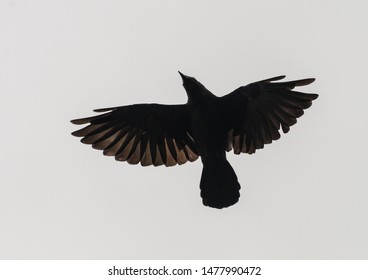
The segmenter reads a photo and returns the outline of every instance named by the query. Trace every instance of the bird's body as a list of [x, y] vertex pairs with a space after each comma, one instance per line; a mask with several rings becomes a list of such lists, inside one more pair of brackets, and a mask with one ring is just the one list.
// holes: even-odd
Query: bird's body
[[90, 123], [90, 125], [72, 134], [83, 138], [82, 143], [91, 144], [94, 148], [104, 150], [105, 155], [115, 156], [116, 160], [136, 164], [140, 162], [142, 166], [155, 165], [163, 165], [170, 166], [196, 160], [200, 155], [203, 165], [203, 170], [200, 184], [202, 200], [204, 205], [216, 208], [228, 207], [236, 203], [239, 198], [240, 185], [233, 169], [226, 158], [226, 151], [233, 149], [235, 154], [244, 153], [252, 154], [266, 144], [278, 139], [280, 126], [285, 133], [289, 131], [289, 127], [297, 122], [296, 120], [318, 95], [290, 91], [296, 86], [307, 85], [315, 79], [305, 79], [291, 82], [275, 83], [271, 82], [285, 78], [281, 76], [243, 86], [223, 97], [218, 97], [213, 94], [194, 78], [183, 75], [179, 72], [183, 80], [183, 84], [188, 96], [188, 103], [179, 105], [140, 104], [94, 110], [98, 112], [108, 112], [97, 116], [75, 120], [71, 121], [76, 124]]
[[226, 137], [227, 132], [225, 128], [223, 119], [219, 113], [219, 98], [215, 96], [204, 96], [203, 98], [193, 101], [189, 98], [187, 106], [190, 118], [193, 137], [196, 141], [195, 142], [201, 156], [202, 161], [206, 159], [206, 157], [221, 157], [225, 155]]
[[[226, 158], [226, 146], [228, 134], [228, 130], [225, 123], [225, 119], [222, 114], [220, 98], [214, 95], [203, 86], [199, 84], [197, 87], [186, 87], [186, 82], [193, 78], [181, 74], [188, 94], [188, 99], [187, 106], [190, 118], [192, 134], [199, 152], [203, 165], [202, 175], [200, 185], [202, 198], [204, 205], [219, 208], [227, 207], [236, 203], [239, 198], [240, 185], [237, 180], [235, 173]], [[193, 81], [194, 85], [199, 82]]]

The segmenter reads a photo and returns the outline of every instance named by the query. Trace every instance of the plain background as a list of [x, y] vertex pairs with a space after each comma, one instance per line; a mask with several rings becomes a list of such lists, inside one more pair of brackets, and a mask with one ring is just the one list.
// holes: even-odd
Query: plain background
[[[368, 227], [367, 132], [368, 22], [366, 1], [117, 1], [39, 1], [2, 0], [0, 4], [0, 120], [1, 128], [0, 227], [0, 259], [368, 259]], [[284, 74], [290, 79], [315, 77], [317, 82], [301, 90], [319, 93], [319, 98], [287, 135], [253, 155], [228, 155], [242, 186], [240, 203], [221, 211], [202, 206], [199, 194], [201, 161], [173, 168], [133, 166], [118, 162], [81, 143], [69, 133], [79, 128], [69, 123], [70, 119], [92, 115], [95, 108], [149, 102], [172, 104], [187, 102], [177, 70], [197, 78], [219, 97], [238, 87], [254, 81]]]

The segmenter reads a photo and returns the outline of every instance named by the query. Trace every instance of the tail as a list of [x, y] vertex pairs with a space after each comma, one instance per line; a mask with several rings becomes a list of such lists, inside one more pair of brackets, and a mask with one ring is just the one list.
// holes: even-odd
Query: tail
[[240, 189], [240, 185], [237, 179], [237, 177], [233, 169], [227, 160], [223, 160], [225, 161], [209, 163], [204, 164], [202, 174], [200, 185], [202, 201], [205, 206], [221, 209], [221, 208], [228, 207], [238, 202], [240, 195], [239, 191]]

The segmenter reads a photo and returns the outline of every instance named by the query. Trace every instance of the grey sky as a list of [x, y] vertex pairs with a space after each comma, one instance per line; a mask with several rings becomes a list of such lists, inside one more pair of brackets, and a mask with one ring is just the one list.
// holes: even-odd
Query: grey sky
[[[368, 209], [367, 150], [368, 94], [366, 88], [368, 56], [366, 1], [89, 1], [15, 1], [5, 0], [0, 2], [0, 90], [2, 135], [0, 142], [2, 148], [0, 186], [0, 259], [7, 259], [204, 259], [351, 259], [368, 258]], [[219, 211], [202, 206], [199, 194], [200, 161], [174, 168], [133, 166], [118, 162], [81, 143], [69, 134], [78, 127], [69, 123], [70, 119], [92, 115], [95, 108], [146, 102], [174, 104], [187, 102], [177, 70], [195, 77], [214, 93], [221, 96], [242, 85], [285, 73], [289, 79], [316, 77], [316, 82], [302, 90], [319, 93], [319, 98], [287, 135], [253, 155], [227, 155], [242, 185], [240, 202], [233, 207]]]

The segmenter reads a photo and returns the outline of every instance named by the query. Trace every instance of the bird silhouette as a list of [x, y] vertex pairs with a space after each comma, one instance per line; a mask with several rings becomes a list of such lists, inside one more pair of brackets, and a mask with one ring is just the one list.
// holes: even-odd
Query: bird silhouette
[[200, 184], [201, 196], [204, 205], [219, 209], [230, 206], [238, 202], [240, 195], [240, 185], [233, 169], [226, 158], [226, 151], [233, 150], [235, 154], [245, 153], [252, 154], [271, 142], [280, 138], [280, 129], [285, 133], [297, 122], [297, 118], [303, 115], [305, 109], [309, 108], [318, 95], [293, 91], [295, 87], [308, 85], [316, 79], [311, 78], [285, 82], [276, 82], [286, 77], [279, 76], [256, 82], [241, 87], [222, 97], [217, 97], [194, 78], [180, 73], [188, 98], [187, 103], [178, 105], [146, 104], [139, 104], [99, 109], [93, 110], [102, 114], [70, 121], [76, 125], [89, 124], [83, 128], [72, 133], [73, 136], [82, 137], [81, 142], [87, 144], [92, 144], [93, 148], [103, 150], [103, 155], [114, 156], [117, 161], [126, 161], [131, 164], [140, 164], [144, 166], [173, 166], [195, 161], [200, 157], [203, 164], [203, 169]]

